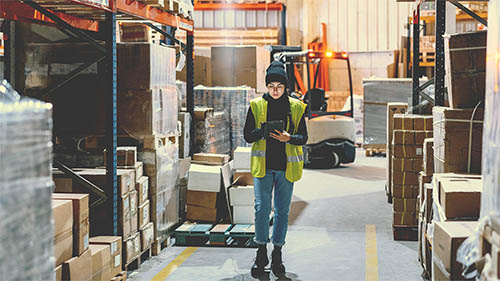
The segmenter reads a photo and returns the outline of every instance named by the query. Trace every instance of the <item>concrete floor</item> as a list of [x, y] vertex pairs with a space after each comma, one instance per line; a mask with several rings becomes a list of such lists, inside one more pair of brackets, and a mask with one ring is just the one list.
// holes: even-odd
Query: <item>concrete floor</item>
[[[386, 157], [364, 157], [364, 150], [359, 150], [355, 163], [341, 168], [328, 170], [305, 170], [303, 179], [295, 185], [290, 217], [290, 224], [287, 239], [283, 254], [288, 278], [283, 280], [402, 280], [406, 281], [421, 280], [422, 271], [417, 259], [417, 242], [395, 242], [392, 236], [392, 206], [388, 204], [384, 189], [386, 168]], [[163, 272], [164, 280], [218, 280], [222, 281], [253, 280], [249, 270], [253, 262], [256, 249], [216, 248], [198, 248], [182, 264], [175, 266], [179, 259], [178, 256], [187, 248], [181, 247], [167, 247], [162, 253], [143, 264], [139, 270], [130, 274], [129, 280], [152, 280], [159, 272]], [[374, 225], [376, 230], [376, 241], [367, 239], [366, 225]], [[262, 280], [277, 280], [271, 273], [269, 277]], [[168, 276], [164, 273], [170, 268]]]

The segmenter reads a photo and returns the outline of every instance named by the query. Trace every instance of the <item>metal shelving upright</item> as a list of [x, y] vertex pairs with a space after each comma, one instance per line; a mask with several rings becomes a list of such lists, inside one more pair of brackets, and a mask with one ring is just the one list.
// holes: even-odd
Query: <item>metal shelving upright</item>
[[[437, 106], [443, 106], [445, 101], [445, 65], [444, 44], [444, 40], [443, 36], [446, 30], [446, 2], [449, 2], [467, 14], [471, 19], [475, 19], [487, 27], [487, 21], [483, 19], [483, 15], [479, 15], [465, 7], [457, 0], [434, 0], [435, 4], [435, 20], [436, 30], [435, 34], [436, 38], [435, 62], [434, 77], [422, 85], [421, 86], [419, 80], [422, 75], [419, 59], [420, 58], [419, 45], [420, 28], [421, 28], [420, 6], [424, 0], [419, 0], [413, 14], [412, 25], [413, 23], [413, 47], [412, 51], [413, 55], [412, 62], [413, 93], [412, 104], [414, 108], [420, 103], [420, 97], [421, 97], [430, 101]], [[423, 90], [434, 83], [435, 91], [435, 99], [433, 100], [423, 92]], [[488, 2], [486, 0], [482, 2]]]
[[[24, 21], [55, 26], [69, 36], [83, 40], [96, 48], [103, 54], [99, 61], [104, 60], [106, 65], [105, 77], [106, 81], [106, 92], [110, 93], [106, 100], [108, 108], [106, 119], [106, 175], [108, 188], [104, 191], [73, 172], [61, 163], [54, 161], [54, 166], [68, 173], [77, 181], [99, 196], [104, 205], [113, 215], [113, 223], [109, 235], [117, 235], [118, 209], [117, 164], [117, 157], [116, 153], [117, 143], [117, 61], [116, 35], [117, 20], [143, 20], [185, 30], [188, 34], [185, 48], [187, 53], [187, 95], [189, 112], [194, 116], [193, 95], [193, 32], [194, 26], [193, 21], [172, 14], [155, 7], [148, 6], [136, 0], [110, 0], [105, 4], [96, 0], [68, 0], [64, 2], [55, 0], [1, 0], [0, 7], [0, 18], [5, 19], [4, 30], [6, 39], [5, 62], [5, 78], [15, 84], [15, 29], [12, 21]], [[95, 61], [84, 64], [67, 75], [62, 83], [66, 83], [75, 77], [95, 62]], [[103, 32], [105, 44], [103, 48], [88, 31]], [[191, 125], [191, 131], [195, 128]], [[47, 90], [52, 91], [54, 87]]]

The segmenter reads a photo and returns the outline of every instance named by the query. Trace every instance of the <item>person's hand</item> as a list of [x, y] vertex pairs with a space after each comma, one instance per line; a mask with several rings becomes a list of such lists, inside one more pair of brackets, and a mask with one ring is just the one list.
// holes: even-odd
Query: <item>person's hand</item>
[[266, 138], [268, 137], [266, 136], [265, 135], [265, 134], [267, 126], [267, 122], [263, 122], [262, 124], [261, 122], [261, 129], [260, 127], [261, 134], [261, 138], [265, 139]]
[[288, 142], [291, 138], [291, 137], [289, 133], [285, 131], [281, 132], [277, 130], [275, 130], [274, 133], [270, 133], [270, 136], [275, 139], [281, 142]]

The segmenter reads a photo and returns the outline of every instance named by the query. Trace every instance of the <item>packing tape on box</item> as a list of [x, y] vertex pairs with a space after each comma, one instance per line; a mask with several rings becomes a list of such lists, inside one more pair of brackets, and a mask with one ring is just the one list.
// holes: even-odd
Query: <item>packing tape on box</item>
[[403, 185], [406, 185], [406, 172], [403, 172]]
[[407, 186], [403, 185], [402, 188], [402, 197], [405, 198], [405, 187]]
[[402, 161], [401, 166], [401, 172], [404, 172], [404, 158], [401, 158], [401, 163]]
[[424, 131], [427, 131], [426, 127], [426, 123], [427, 123], [425, 119], [425, 117], [423, 121], [424, 121]]

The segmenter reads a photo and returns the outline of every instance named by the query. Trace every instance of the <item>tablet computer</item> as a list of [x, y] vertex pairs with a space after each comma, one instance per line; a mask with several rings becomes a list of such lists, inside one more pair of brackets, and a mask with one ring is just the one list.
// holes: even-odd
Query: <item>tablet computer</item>
[[275, 133], [275, 130], [277, 130], [281, 132], [283, 132], [284, 128], [284, 124], [283, 120], [277, 120], [275, 121], [268, 121], [266, 127], [265, 136], [268, 137], [269, 137], [270, 133]]

